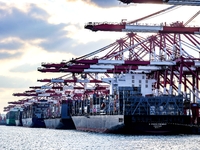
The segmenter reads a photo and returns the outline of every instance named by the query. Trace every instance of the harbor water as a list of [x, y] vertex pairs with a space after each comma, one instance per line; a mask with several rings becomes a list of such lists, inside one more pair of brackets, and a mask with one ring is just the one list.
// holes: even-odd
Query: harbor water
[[126, 135], [120, 135], [100, 133], [83, 132], [74, 130], [59, 130], [39, 128], [32, 128], [9, 126], [5, 126], [1, 125], [0, 128], [0, 150], [200, 150], [200, 135], [186, 135], [164, 136], [158, 136], [150, 135], [146, 136]]

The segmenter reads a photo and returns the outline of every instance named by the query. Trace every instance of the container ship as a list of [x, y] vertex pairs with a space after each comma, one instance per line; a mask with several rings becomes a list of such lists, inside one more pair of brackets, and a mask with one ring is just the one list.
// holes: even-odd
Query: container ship
[[16, 118], [18, 118], [15, 120], [19, 122], [21, 121], [24, 127], [39, 127], [43, 128], [64, 129], [75, 129], [75, 127], [71, 117], [71, 114], [69, 112], [71, 106], [68, 103], [67, 99], [67, 95], [57, 94], [61, 92], [63, 91], [55, 91], [58, 92], [58, 93], [53, 93], [50, 97], [50, 94], [44, 92], [52, 92], [52, 90], [46, 89], [45, 90], [43, 85], [43, 89], [38, 89], [30, 91], [27, 91], [23, 93], [16, 93], [13, 95], [18, 96], [34, 96], [31, 98], [26, 99], [22, 100], [19, 100], [19, 102], [8, 102], [11, 104], [15, 104], [4, 108], [6, 111], [10, 112], [13, 106], [14, 106], [19, 103], [23, 111], [19, 113]]
[[22, 123], [24, 127], [29, 127], [42, 128], [46, 128], [45, 122], [44, 121], [45, 115], [47, 112], [48, 107], [49, 109], [49, 102], [48, 104], [46, 100], [35, 101], [31, 101], [31, 99], [29, 102], [25, 102], [23, 106], [22, 119]]
[[9, 126], [15, 126], [20, 124], [20, 122], [18, 122], [20, 111], [21, 111], [21, 107], [20, 106], [16, 106], [12, 108], [6, 113], [6, 125]]
[[[102, 97], [99, 95], [94, 94], [92, 98], [85, 99], [85, 100], [74, 103], [73, 107], [72, 118], [77, 130], [100, 132], [118, 133], [137, 134], [178, 134], [193, 133], [198, 132], [198, 126], [191, 126], [191, 113], [196, 114], [199, 110], [198, 105], [194, 103], [193, 104], [187, 103], [191, 100], [181, 95], [161, 95], [157, 96], [152, 92], [155, 79], [149, 78], [147, 74], [133, 74], [122, 74], [106, 81], [111, 83], [110, 88], [111, 94], [106, 97]], [[187, 111], [191, 108], [192, 112]], [[190, 108], [188, 107], [190, 104]]]

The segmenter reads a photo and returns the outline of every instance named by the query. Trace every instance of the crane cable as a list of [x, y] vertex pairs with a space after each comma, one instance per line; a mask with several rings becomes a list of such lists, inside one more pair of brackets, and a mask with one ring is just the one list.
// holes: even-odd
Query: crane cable
[[200, 10], [195, 14], [185, 23], [184, 22], [184, 26], [186, 26], [195, 18], [200, 14]]
[[153, 17], [155, 17], [159, 15], [163, 15], [161, 14], [166, 13], [173, 10], [178, 8], [182, 6], [178, 6], [172, 5], [174, 6], [171, 6], [167, 8], [154, 13], [141, 18], [134, 20], [135, 21], [126, 22], [126, 24], [132, 24], [142, 20], [149, 19]]

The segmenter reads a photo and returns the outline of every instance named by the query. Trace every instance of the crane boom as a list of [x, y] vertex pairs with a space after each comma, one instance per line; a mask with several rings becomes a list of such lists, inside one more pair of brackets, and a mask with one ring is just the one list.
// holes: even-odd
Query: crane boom
[[123, 20], [119, 23], [98, 22], [88, 22], [85, 26], [85, 28], [94, 31], [107, 31], [126, 32], [142, 32], [161, 33], [169, 33], [188, 34], [200, 34], [200, 27], [186, 27], [186, 25], [190, 22], [196, 17], [197, 17], [200, 12], [200, 11], [199, 11], [184, 24], [181, 22], [176, 22], [169, 25], [161, 23], [160, 25], [156, 25], [142, 24], [138, 24], [138, 22], [148, 18], [153, 17], [162, 13], [165, 12], [169, 11], [175, 8], [177, 8], [177, 6], [172, 6], [167, 8], [151, 14], [141, 18], [137, 19], [133, 21], [126, 22]]
[[185, 27], [182, 23], [178, 22], [174, 23], [170, 25], [163, 24], [157, 25], [151, 25], [145, 24], [147, 25], [142, 24], [142, 25], [139, 24], [131, 25], [124, 23], [126, 22], [117, 24], [113, 23], [101, 23], [97, 22], [93, 23], [90, 22], [89, 24], [84, 27], [87, 29], [89, 29], [93, 31], [108, 31], [125, 32], [143, 32], [160, 33], [171, 33], [188, 34], [200, 34], [200, 27]]
[[120, 0], [118, 1], [122, 2], [126, 4], [135, 3], [147, 3], [158, 4], [162, 4], [177, 5], [183, 5], [196, 6], [200, 6], [200, 0]]
[[126, 22], [127, 24], [131, 24], [136, 23], [143, 20], [147, 19], [151, 17], [155, 17], [157, 15], [161, 15], [163, 13], [167, 13], [165, 12], [172, 11], [174, 9], [181, 7], [179, 6], [180, 7], [176, 6], [172, 6], [170, 7], [169, 7], [165, 9], [158, 11], [149, 15], [143, 17], [135, 20], [133, 21]]

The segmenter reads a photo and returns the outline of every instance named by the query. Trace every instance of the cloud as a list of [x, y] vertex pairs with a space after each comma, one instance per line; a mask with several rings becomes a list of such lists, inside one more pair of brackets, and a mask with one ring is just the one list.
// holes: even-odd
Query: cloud
[[[9, 50], [14, 49], [20, 51], [20, 48], [28, 44], [34, 46], [39, 47], [46, 51], [51, 52], [68, 52], [78, 56], [86, 54], [89, 48], [91, 52], [93, 50], [90, 48], [98, 49], [94, 46], [105, 46], [105, 44], [103, 45], [103, 41], [109, 41], [107, 40], [103, 40], [94, 43], [92, 42], [85, 44], [81, 43], [80, 39], [72, 37], [79, 35], [79, 31], [82, 31], [83, 27], [78, 23], [71, 23], [73, 22], [65, 23], [61, 23], [55, 24], [47, 22], [50, 17], [51, 18], [50, 14], [42, 8], [37, 5], [33, 4], [27, 4], [25, 10], [19, 9], [13, 5], [6, 8], [5, 10], [6, 5], [7, 4], [1, 3], [0, 4], [5, 6], [5, 7], [0, 7], [0, 22], [1, 20], [0, 29], [0, 41], [7, 38], [16, 38], [20, 40], [10, 41], [6, 43], [0, 43], [0, 51], [5, 49]], [[84, 1], [84, 2], [92, 4], [92, 3], [103, 7], [103, 5], [110, 6], [116, 0], [110, 1], [95, 0], [91, 1]], [[36, 43], [32, 41], [40, 41]], [[80, 49], [82, 50], [80, 53]]]
[[12, 9], [12, 13], [8, 13], [2, 17], [0, 19], [1, 23], [0, 26], [0, 30], [1, 34], [0, 37], [10, 37], [8, 36], [14, 37], [16, 36], [22, 38], [20, 39], [26, 40], [40, 38], [47, 38], [50, 36], [57, 35], [63, 35], [65, 34], [65, 30], [61, 33], [60, 34], [61, 30], [65, 27], [65, 24], [59, 24], [57, 25], [48, 23], [46, 20], [43, 20], [39, 18], [35, 17], [36, 16], [40, 15], [42, 17], [40, 18], [47, 17], [48, 17], [47, 13], [43, 12], [45, 11], [41, 9], [34, 5], [31, 5], [30, 11], [27, 13], [24, 12], [14, 7], [10, 9]]
[[13, 41], [4, 42], [0, 42], [0, 51], [2, 49], [9, 50], [13, 50], [21, 48], [23, 45], [21, 42], [16, 41], [12, 40]]
[[26, 79], [25, 79], [22, 77], [14, 77], [2, 76], [1, 74], [0, 79], [0, 84], [1, 82], [0, 87], [1, 88], [25, 88], [29, 87], [29, 86], [34, 84], [34, 82], [30, 80]]
[[24, 72], [22, 73], [30, 72], [36, 70], [37, 70], [38, 66], [40, 66], [39, 62], [38, 64], [30, 65], [32, 64], [25, 64], [18, 66], [15, 67], [9, 70], [11, 71], [9, 72], [14, 72], [12, 73], [19, 72]]
[[[57, 24], [52, 24], [47, 22], [49, 16], [47, 12], [40, 8], [35, 5], [31, 4], [29, 9], [27, 13], [18, 9], [14, 7], [12, 7], [7, 10], [0, 8], [0, 12], [3, 12], [0, 17], [0, 23], [1, 21], [0, 28], [0, 39], [4, 39], [10, 37], [17, 37], [23, 41], [27, 41], [39, 39], [44, 39], [45, 43], [40, 45], [41, 46], [45, 46], [42, 48], [44, 48], [48, 47], [44, 44], [47, 43], [51, 43], [51, 47], [56, 51], [58, 45], [62, 44], [66, 40], [68, 39], [64, 37], [67, 35], [67, 31], [63, 29], [68, 25], [63, 23]], [[12, 49], [13, 47], [18, 48], [22, 47], [21, 43], [13, 42], [12, 43], [0, 44], [0, 50], [3, 49]]]
[[57, 36], [56, 39], [54, 36], [56, 35], [48, 37], [46, 41], [45, 41], [40, 44], [39, 45], [45, 49], [47, 49], [49, 51], [68, 51], [69, 53], [69, 45], [71, 45], [76, 41], [74, 41], [70, 38], [65, 37], [61, 36]]
[[[105, 8], [112, 7], [119, 7], [124, 5], [119, 5], [119, 1], [117, 0], [81, 0], [84, 2], [90, 4], [96, 5], [96, 6]], [[78, 0], [65, 0], [69, 2], [74, 2]]]
[[4, 52], [0, 52], [0, 60], [4, 59], [17, 58], [21, 56], [23, 54], [21, 52], [17, 52], [13, 54], [12, 53]]
[[97, 6], [102, 7], [109, 7], [120, 6], [118, 4], [120, 3], [116, 1], [118, 0], [91, 0], [91, 2], [96, 4]]
[[90, 42], [85, 44], [79, 44], [71, 48], [72, 50], [73, 48], [73, 54], [79, 57], [80, 56], [82, 56], [97, 50], [102, 48], [112, 43], [113, 42], [115, 41], [106, 39], [104, 40], [99, 40], [94, 42]]

